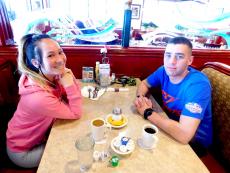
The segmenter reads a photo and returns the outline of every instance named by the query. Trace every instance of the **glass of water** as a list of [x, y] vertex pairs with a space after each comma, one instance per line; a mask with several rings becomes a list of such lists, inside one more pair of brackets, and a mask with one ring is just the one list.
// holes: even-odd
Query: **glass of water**
[[82, 172], [86, 172], [87, 171], [92, 167], [93, 161], [93, 157], [94, 147], [95, 143], [91, 135], [85, 135], [87, 136], [82, 136], [77, 139], [75, 145], [77, 150], [78, 158], [78, 162], [80, 167], [80, 171]]

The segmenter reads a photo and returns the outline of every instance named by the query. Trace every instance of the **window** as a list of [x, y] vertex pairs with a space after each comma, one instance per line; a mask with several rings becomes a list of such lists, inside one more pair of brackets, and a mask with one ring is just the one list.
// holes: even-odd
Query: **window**
[[184, 36], [188, 38], [192, 41], [195, 48], [230, 48], [230, 1], [228, 0], [188, 0], [190, 1], [180, 0], [175, 1], [173, 0], [145, 0], [144, 3], [142, 20], [141, 25], [141, 38], [144, 45], [150, 45], [161, 46], [166, 44], [169, 38], [177, 36]]
[[120, 44], [121, 35], [119, 35], [121, 32], [123, 20], [123, 16], [124, 4], [123, 0], [112, 1], [110, 0], [84, 0], [86, 1], [78, 0], [21, 0], [19, 4], [17, 0], [5, 0], [11, 25], [12, 26], [16, 43], [25, 33], [45, 33], [50, 35], [62, 44], [72, 45], [81, 44]]
[[[121, 36], [123, 25], [125, 0], [35, 0], [20, 0], [20, 4], [17, 0], [4, 0], [7, 8], [9, 18], [13, 31], [16, 42], [23, 35], [30, 32], [45, 33], [49, 34], [56, 39], [62, 44], [69, 45], [80, 45], [85, 44], [96, 45], [100, 44], [121, 45]], [[209, 48], [220, 49], [230, 48], [230, 4], [229, 0], [191, 0], [187, 1], [183, 0], [133, 0], [131, 9], [133, 14], [132, 15], [130, 38], [130, 46], [165, 47], [169, 38], [177, 36], [184, 36], [188, 38], [192, 41], [194, 48], [203, 49]]]

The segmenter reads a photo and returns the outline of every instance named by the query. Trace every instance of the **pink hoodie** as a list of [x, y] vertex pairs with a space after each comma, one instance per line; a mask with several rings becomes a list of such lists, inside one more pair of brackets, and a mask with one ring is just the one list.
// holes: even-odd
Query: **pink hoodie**
[[[46, 136], [50, 129], [53, 123], [56, 118], [63, 119], [78, 119], [81, 117], [82, 107], [82, 100], [80, 86], [77, 81], [72, 85], [68, 87], [64, 88], [62, 87], [52, 88], [51, 87], [49, 91], [40, 87], [38, 84], [26, 76], [22, 75], [19, 82], [19, 93], [21, 96], [17, 109], [13, 117], [8, 124], [7, 137], [7, 146], [11, 151], [16, 152], [22, 152], [27, 151], [31, 149], [36, 145], [42, 144], [46, 138]], [[65, 101], [61, 99], [61, 94], [66, 96]]]

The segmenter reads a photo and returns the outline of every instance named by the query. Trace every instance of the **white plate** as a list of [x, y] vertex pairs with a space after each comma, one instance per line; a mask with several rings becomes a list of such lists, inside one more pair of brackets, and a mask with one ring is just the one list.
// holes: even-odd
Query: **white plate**
[[[81, 92], [82, 96], [90, 99], [92, 100], [97, 100], [105, 93], [105, 89], [104, 88], [100, 88], [97, 94], [97, 97], [95, 98], [93, 98], [93, 92], [95, 89], [95, 87], [91, 86], [84, 86], [81, 90]], [[90, 94], [90, 98], [89, 97], [89, 90], [88, 92], [89, 88], [91, 90]]]
[[142, 140], [143, 139], [139, 138], [137, 140], [138, 145], [142, 148], [147, 150], [151, 150], [156, 147], [155, 146], [154, 144], [152, 147], [145, 147], [147, 146], [143, 145]]
[[125, 122], [121, 125], [120, 126], [116, 126], [112, 124], [108, 121], [108, 118], [112, 116], [113, 115], [110, 114], [106, 116], [106, 124], [107, 122], [110, 126], [111, 125], [112, 128], [121, 128], [127, 125], [128, 121], [127, 117], [123, 115], [122, 114], [122, 118], [123, 118]]
[[133, 140], [132, 139], [128, 139], [133, 142], [133, 146], [131, 150], [129, 150], [126, 152], [122, 152], [114, 146], [114, 142], [117, 140], [120, 140], [120, 137], [115, 137], [111, 142], [111, 147], [114, 152], [120, 155], [126, 155], [130, 154], [134, 151], [135, 147], [135, 144]]

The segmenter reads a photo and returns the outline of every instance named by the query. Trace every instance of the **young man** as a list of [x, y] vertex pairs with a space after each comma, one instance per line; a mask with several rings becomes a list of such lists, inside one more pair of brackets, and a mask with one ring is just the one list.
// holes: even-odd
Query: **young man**
[[[212, 143], [212, 126], [211, 103], [211, 86], [207, 77], [202, 73], [188, 66], [193, 63], [192, 49], [192, 45], [190, 41], [183, 37], [177, 37], [170, 40], [167, 45], [164, 56], [164, 64], [148, 77], [142, 81], [137, 90], [137, 97], [134, 103], [141, 116], [157, 126], [170, 135], [178, 141], [184, 144], [194, 144], [206, 148]], [[169, 119], [161, 116], [156, 112], [154, 111], [154, 107], [151, 102], [146, 96], [147, 93], [151, 87], [160, 87], [162, 92], [163, 108], [169, 117]]]

